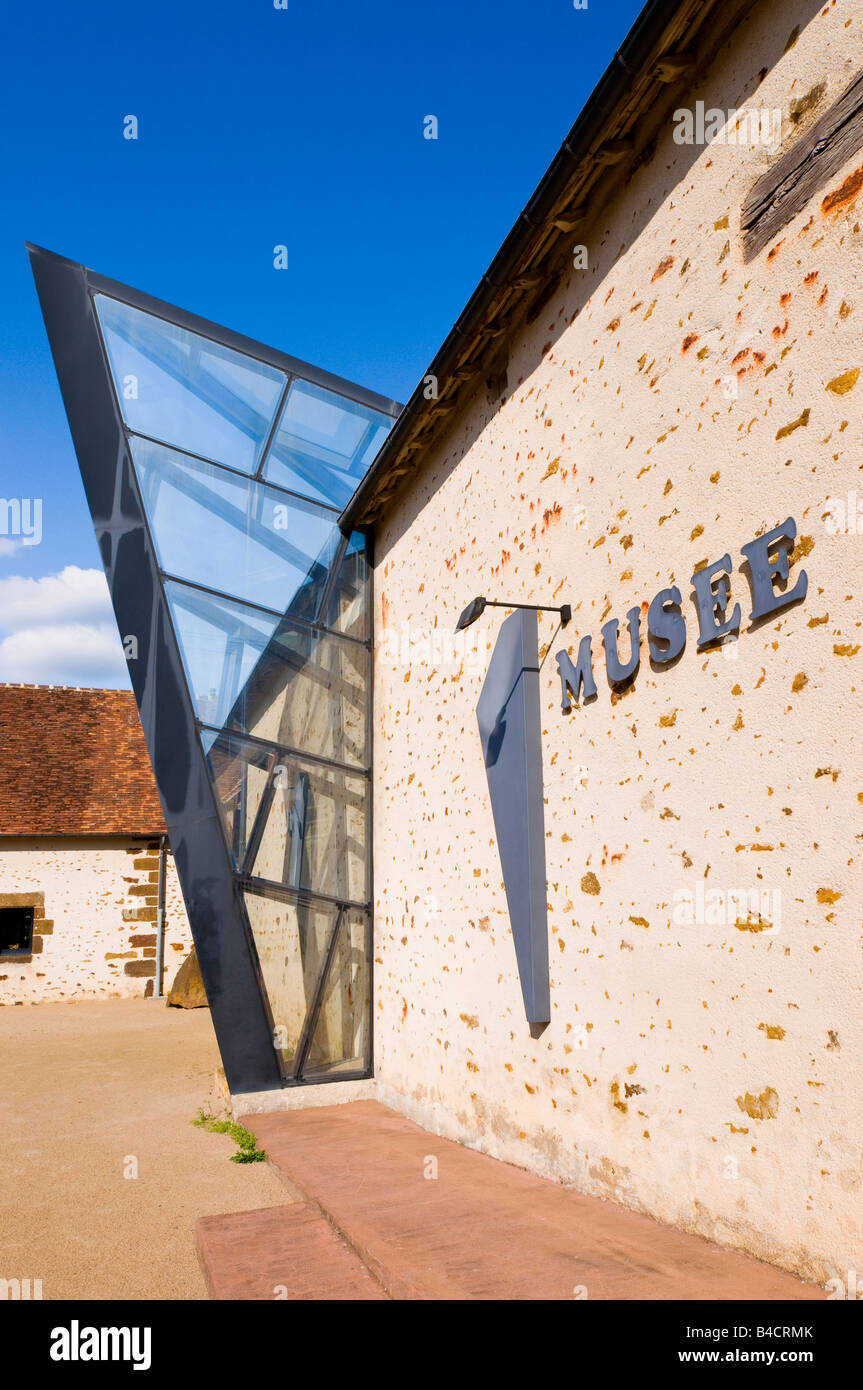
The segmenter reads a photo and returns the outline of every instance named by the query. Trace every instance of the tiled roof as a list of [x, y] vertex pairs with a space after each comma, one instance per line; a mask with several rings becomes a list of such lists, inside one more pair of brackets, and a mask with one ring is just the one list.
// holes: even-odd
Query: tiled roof
[[133, 694], [128, 691], [0, 684], [0, 835], [139, 835], [165, 832], [161, 808]]

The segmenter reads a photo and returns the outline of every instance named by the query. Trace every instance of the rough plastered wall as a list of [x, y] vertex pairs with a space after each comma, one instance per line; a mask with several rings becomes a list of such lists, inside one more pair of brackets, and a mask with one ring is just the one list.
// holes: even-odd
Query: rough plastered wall
[[[33, 954], [30, 961], [0, 958], [0, 1006], [99, 997], [133, 997], [153, 994], [156, 969], [156, 930], [159, 841], [108, 837], [68, 838], [4, 838], [0, 843], [0, 906], [34, 906]], [[172, 856], [168, 854], [166, 880], [165, 993], [193, 943]]]
[[[863, 1259], [863, 1028], [861, 622], [863, 498], [863, 308], [862, 149], [752, 263], [744, 265], [738, 220], [745, 195], [778, 154], [774, 149], [675, 145], [668, 120], [652, 157], [582, 238], [590, 258], [511, 348], [506, 397], [492, 406], [483, 394], [460, 416], [377, 529], [375, 727], [376, 1070], [380, 1097], [438, 1133], [818, 1279], [843, 1274]], [[541, 673], [552, 1022], [534, 1041], [524, 1017], [474, 708], [502, 614], [489, 609], [474, 629], [480, 646], [461, 657], [450, 636], [461, 608], [476, 594], [574, 606], [573, 624], [554, 643]], [[728, 109], [751, 103], [783, 111], [783, 150], [805, 133], [863, 66], [863, 10], [850, 0], [823, 8], [791, 3], [756, 4], [686, 100]], [[605, 676], [600, 625], [617, 616], [627, 658], [626, 612], [674, 582], [682, 589], [687, 648], [671, 669], [652, 671], [642, 637], [642, 666], [627, 693], [614, 698]], [[752, 632], [740, 546], [792, 515], [799, 528], [791, 581], [807, 568], [807, 599]], [[732, 600], [744, 611], [739, 642], [700, 654], [690, 575], [730, 551]], [[564, 716], [553, 652], [592, 632], [598, 699]], [[718, 892], [709, 920], [680, 924], [675, 906], [699, 885]], [[769, 913], [739, 916], [723, 895], [734, 889], [769, 891]], [[833, 535], [823, 516], [851, 499], [848, 528]], [[541, 644], [553, 633], [548, 614], [540, 618]]]

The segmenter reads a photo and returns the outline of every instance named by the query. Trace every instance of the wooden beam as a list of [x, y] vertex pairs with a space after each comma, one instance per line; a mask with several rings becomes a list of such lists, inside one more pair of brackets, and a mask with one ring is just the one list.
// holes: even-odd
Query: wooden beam
[[863, 145], [863, 72], [859, 72], [841, 96], [801, 139], [758, 179], [744, 202], [741, 217], [741, 226], [744, 232], [744, 261], [750, 262], [806, 204], [809, 200]]
[[667, 54], [659, 59], [653, 71], [653, 75], [656, 80], [664, 84], [671, 84], [695, 68], [695, 58], [693, 52], [684, 52], [677, 54]]

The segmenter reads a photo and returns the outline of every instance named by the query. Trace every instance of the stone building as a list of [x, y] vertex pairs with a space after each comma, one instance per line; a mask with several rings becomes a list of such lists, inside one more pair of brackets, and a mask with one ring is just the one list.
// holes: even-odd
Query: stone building
[[[141, 645], [130, 669], [174, 844], [229, 1083], [243, 1108], [327, 1103], [374, 1095], [436, 1133], [821, 1281], [858, 1266], [863, 1238], [863, 1118], [856, 1085], [863, 1042], [861, 900], [861, 530], [863, 242], [863, 12], [853, 0], [655, 0], [645, 8], [405, 409], [33, 247], [33, 269], [121, 630]], [[489, 680], [510, 662], [511, 690], [491, 700]]]
[[134, 699], [130, 692], [0, 684], [0, 1006], [97, 997], [153, 995], [157, 970], [160, 861], [164, 863], [166, 990], [191, 944], [191, 936], [172, 857], [165, 843], [164, 822]]
[[[861, 670], [863, 563], [858, 501], [862, 460], [863, 122], [834, 133], [862, 100], [863, 12], [857, 4], [770, 3], [676, 8], [687, 19], [674, 43], [660, 26], [625, 51], [608, 99], [587, 108], [430, 371], [440, 379], [439, 401], [414, 397], [347, 511], [347, 522], [375, 526], [375, 628], [450, 638], [429, 661], [378, 660], [375, 672], [375, 1011], [377, 1096], [437, 1132], [819, 1280], [856, 1266], [863, 1243], [863, 1110], [854, 1094], [863, 1038]], [[492, 608], [460, 637], [480, 636], [479, 649], [452, 647], [454, 621], [472, 596], [573, 607], [573, 621], [555, 635], [556, 617], [539, 614], [539, 681], [551, 1023], [536, 1040], [527, 1030], [475, 711], [502, 615]], [[743, 546], [788, 524], [786, 606], [759, 617]], [[648, 644], [648, 605], [676, 585], [687, 645], [672, 663]], [[730, 595], [717, 603], [717, 635], [703, 642], [695, 600], [700, 572], [720, 562]], [[561, 687], [586, 635], [592, 635], [595, 700]], [[632, 611], [640, 627], [641, 664], [629, 679], [611, 680], [603, 646], [629, 665]], [[771, 113], [768, 139], [732, 138], [750, 111]], [[699, 113], [724, 113], [696, 144]]]

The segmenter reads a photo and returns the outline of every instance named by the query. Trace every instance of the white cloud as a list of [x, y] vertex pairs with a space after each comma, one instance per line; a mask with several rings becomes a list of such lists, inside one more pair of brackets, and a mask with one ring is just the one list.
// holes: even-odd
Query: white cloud
[[113, 614], [105, 575], [100, 571], [68, 566], [58, 574], [35, 579], [15, 576], [0, 580], [0, 681], [43, 684], [129, 687], [128, 669]]
[[0, 625], [8, 631], [16, 631], [38, 625], [66, 622], [113, 622], [113, 615], [107, 583], [103, 572], [95, 569], [84, 570], [76, 566], [67, 566], [57, 574], [35, 579], [15, 575], [0, 580]]
[[23, 541], [10, 539], [4, 537], [0, 537], [0, 557], [4, 557], [12, 555], [23, 545]]

